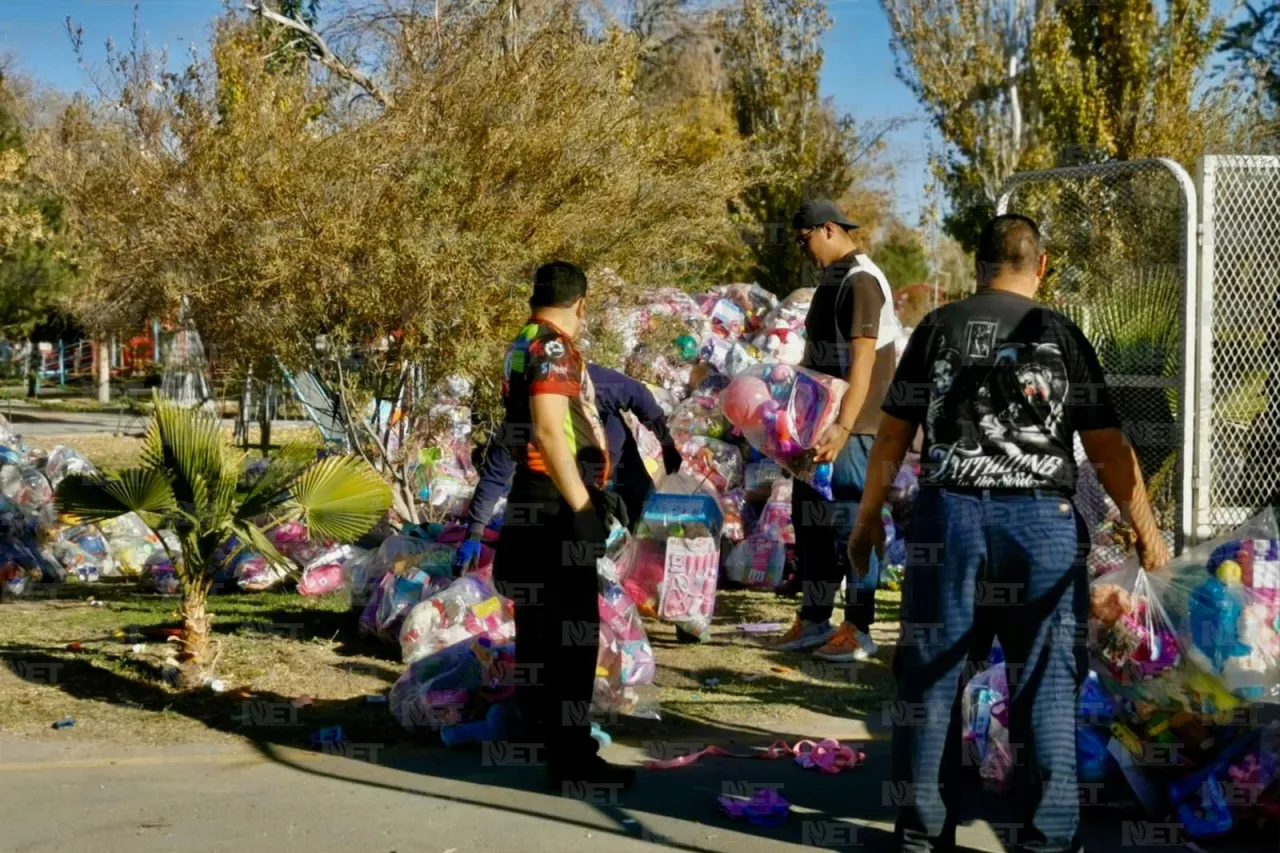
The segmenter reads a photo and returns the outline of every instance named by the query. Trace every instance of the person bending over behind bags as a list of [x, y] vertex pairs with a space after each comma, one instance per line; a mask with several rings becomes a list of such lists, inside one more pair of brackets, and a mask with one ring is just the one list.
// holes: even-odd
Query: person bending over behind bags
[[[665, 474], [670, 475], [680, 470], [682, 459], [668, 430], [665, 414], [653, 396], [642, 383], [622, 373], [590, 362], [586, 369], [595, 390], [596, 406], [607, 436], [612, 476], [610, 488], [622, 498], [632, 525], [639, 519], [645, 500], [653, 490], [654, 482], [647, 470], [636, 440], [622, 417], [625, 412], [631, 411], [643, 426], [653, 433], [662, 446]], [[508, 448], [499, 441], [491, 441], [486, 449], [477, 486], [468, 510], [468, 535], [457, 552], [456, 567], [464, 570], [478, 560], [482, 536], [498, 502], [510, 490], [517, 464]]]
[[516, 701], [526, 739], [542, 745], [550, 784], [563, 790], [584, 783], [626, 788], [634, 781], [634, 771], [606, 763], [598, 755], [589, 714], [597, 665], [599, 634], [597, 558], [603, 554], [610, 518], [626, 519], [620, 497], [603, 489], [610, 477], [607, 435], [599, 416], [592, 379], [574, 342], [585, 318], [587, 281], [582, 269], [560, 260], [537, 268], [530, 303], [531, 315], [506, 352], [502, 390], [506, 413], [498, 440], [515, 461], [515, 470], [493, 572], [500, 593], [515, 602]]
[[866, 573], [872, 552], [885, 547], [880, 508], [918, 425], [925, 429], [919, 492], [906, 538], [908, 559], [902, 586], [902, 638], [893, 661], [903, 722], [894, 721], [892, 781], [912, 794], [898, 810], [896, 851], [954, 850], [962, 781], [958, 705], [966, 661], [986, 655], [994, 632], [1006, 656], [1010, 697], [1010, 742], [1015, 750], [1013, 797], [1017, 834], [1008, 847], [1019, 853], [1073, 853], [1080, 848], [1075, 728], [1079, 688], [1087, 671], [1084, 630], [1088, 619], [1088, 532], [1070, 500], [1078, 480], [1072, 443], [1077, 434], [1105, 489], [1133, 525], [1143, 567], [1154, 570], [1168, 561], [1168, 549], [1155, 524], [1136, 457], [1126, 442], [1094, 349], [1074, 322], [1034, 300], [1048, 262], [1036, 224], [1022, 215], [1005, 215], [989, 221], [979, 237], [976, 294], [933, 310], [912, 334], [883, 407], [885, 413], [870, 454], [865, 494], [848, 550], [856, 572]]

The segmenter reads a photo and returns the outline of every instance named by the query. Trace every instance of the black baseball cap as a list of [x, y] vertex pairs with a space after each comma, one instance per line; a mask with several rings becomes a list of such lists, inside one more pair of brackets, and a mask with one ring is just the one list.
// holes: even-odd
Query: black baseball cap
[[793, 229], [812, 228], [817, 228], [828, 222], [838, 225], [847, 230], [858, 229], [858, 225], [849, 221], [847, 217], [837, 204], [827, 199], [818, 199], [801, 204], [792, 218], [792, 225]]

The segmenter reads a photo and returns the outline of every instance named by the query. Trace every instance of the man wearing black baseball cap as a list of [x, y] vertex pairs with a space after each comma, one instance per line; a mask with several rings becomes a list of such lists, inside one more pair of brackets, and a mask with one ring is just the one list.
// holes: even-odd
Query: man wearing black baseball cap
[[[777, 644], [780, 650], [816, 649], [814, 656], [837, 663], [864, 660], [878, 651], [869, 631], [874, 618], [878, 564], [861, 581], [852, 574], [846, 548], [862, 495], [870, 446], [880, 423], [880, 408], [895, 367], [896, 342], [901, 333], [889, 284], [880, 269], [864, 254], [860, 253], [852, 233], [858, 226], [831, 200], [820, 199], [802, 203], [791, 221], [799, 248], [823, 273], [806, 318], [805, 368], [849, 382], [837, 419], [816, 445], [816, 461], [833, 463], [832, 481], [833, 501], [827, 501], [809, 485], [798, 480], [793, 485], [792, 513], [796, 536], [797, 575], [804, 599], [797, 620]], [[842, 577], [846, 582], [844, 621], [838, 630], [829, 623]]]

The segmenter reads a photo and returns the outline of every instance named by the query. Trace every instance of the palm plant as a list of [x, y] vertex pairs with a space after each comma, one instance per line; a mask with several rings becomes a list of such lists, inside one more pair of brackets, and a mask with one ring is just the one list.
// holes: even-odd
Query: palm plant
[[317, 461], [313, 447], [296, 444], [287, 446], [272, 458], [259, 480], [247, 489], [238, 488], [244, 455], [223, 439], [216, 417], [156, 398], [155, 411], [144, 441], [141, 466], [117, 473], [69, 476], [58, 485], [57, 501], [60, 511], [94, 523], [134, 512], [154, 531], [174, 529], [181, 546], [181, 558], [169, 554], [182, 586], [179, 684], [184, 687], [200, 686], [211, 677], [209, 595], [217, 568], [216, 551], [232, 537], [273, 562], [285, 563], [257, 520], [266, 518], [268, 527], [290, 520], [302, 521], [314, 537], [349, 542], [371, 529], [390, 506], [390, 491], [384, 480], [361, 458], [337, 455]]
[[1065, 309], [1093, 342], [1101, 364], [1112, 385], [1111, 394], [1122, 423], [1141, 425], [1135, 448], [1158, 515], [1170, 523], [1176, 516], [1176, 472], [1180, 438], [1177, 428], [1181, 386], [1182, 286], [1177, 274], [1168, 267], [1135, 267], [1124, 269], [1108, 278], [1098, 275], [1095, 280], [1108, 282], [1107, 290], [1096, 293], [1093, 298], [1070, 301]]

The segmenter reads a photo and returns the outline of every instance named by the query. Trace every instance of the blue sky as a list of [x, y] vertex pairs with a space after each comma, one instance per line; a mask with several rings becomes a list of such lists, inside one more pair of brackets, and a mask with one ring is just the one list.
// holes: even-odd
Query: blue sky
[[[922, 202], [928, 130], [912, 94], [894, 77], [888, 24], [877, 0], [831, 0], [828, 5], [835, 23], [825, 39], [826, 61], [822, 77], [823, 94], [834, 98], [839, 109], [863, 121], [879, 122], [898, 117], [912, 117], [917, 120], [891, 135], [888, 156], [897, 173], [893, 188], [898, 214], [914, 224]], [[71, 91], [89, 84], [76, 62], [65, 33], [64, 20], [70, 14], [83, 29], [90, 60], [101, 61], [103, 42], [110, 36], [118, 44], [127, 44], [132, 24], [133, 0], [0, 0], [0, 50], [17, 54], [22, 70], [48, 85]], [[181, 57], [191, 42], [202, 43], [209, 32], [208, 21], [222, 10], [221, 0], [140, 0], [140, 23], [151, 46], [167, 45], [172, 56]]]

